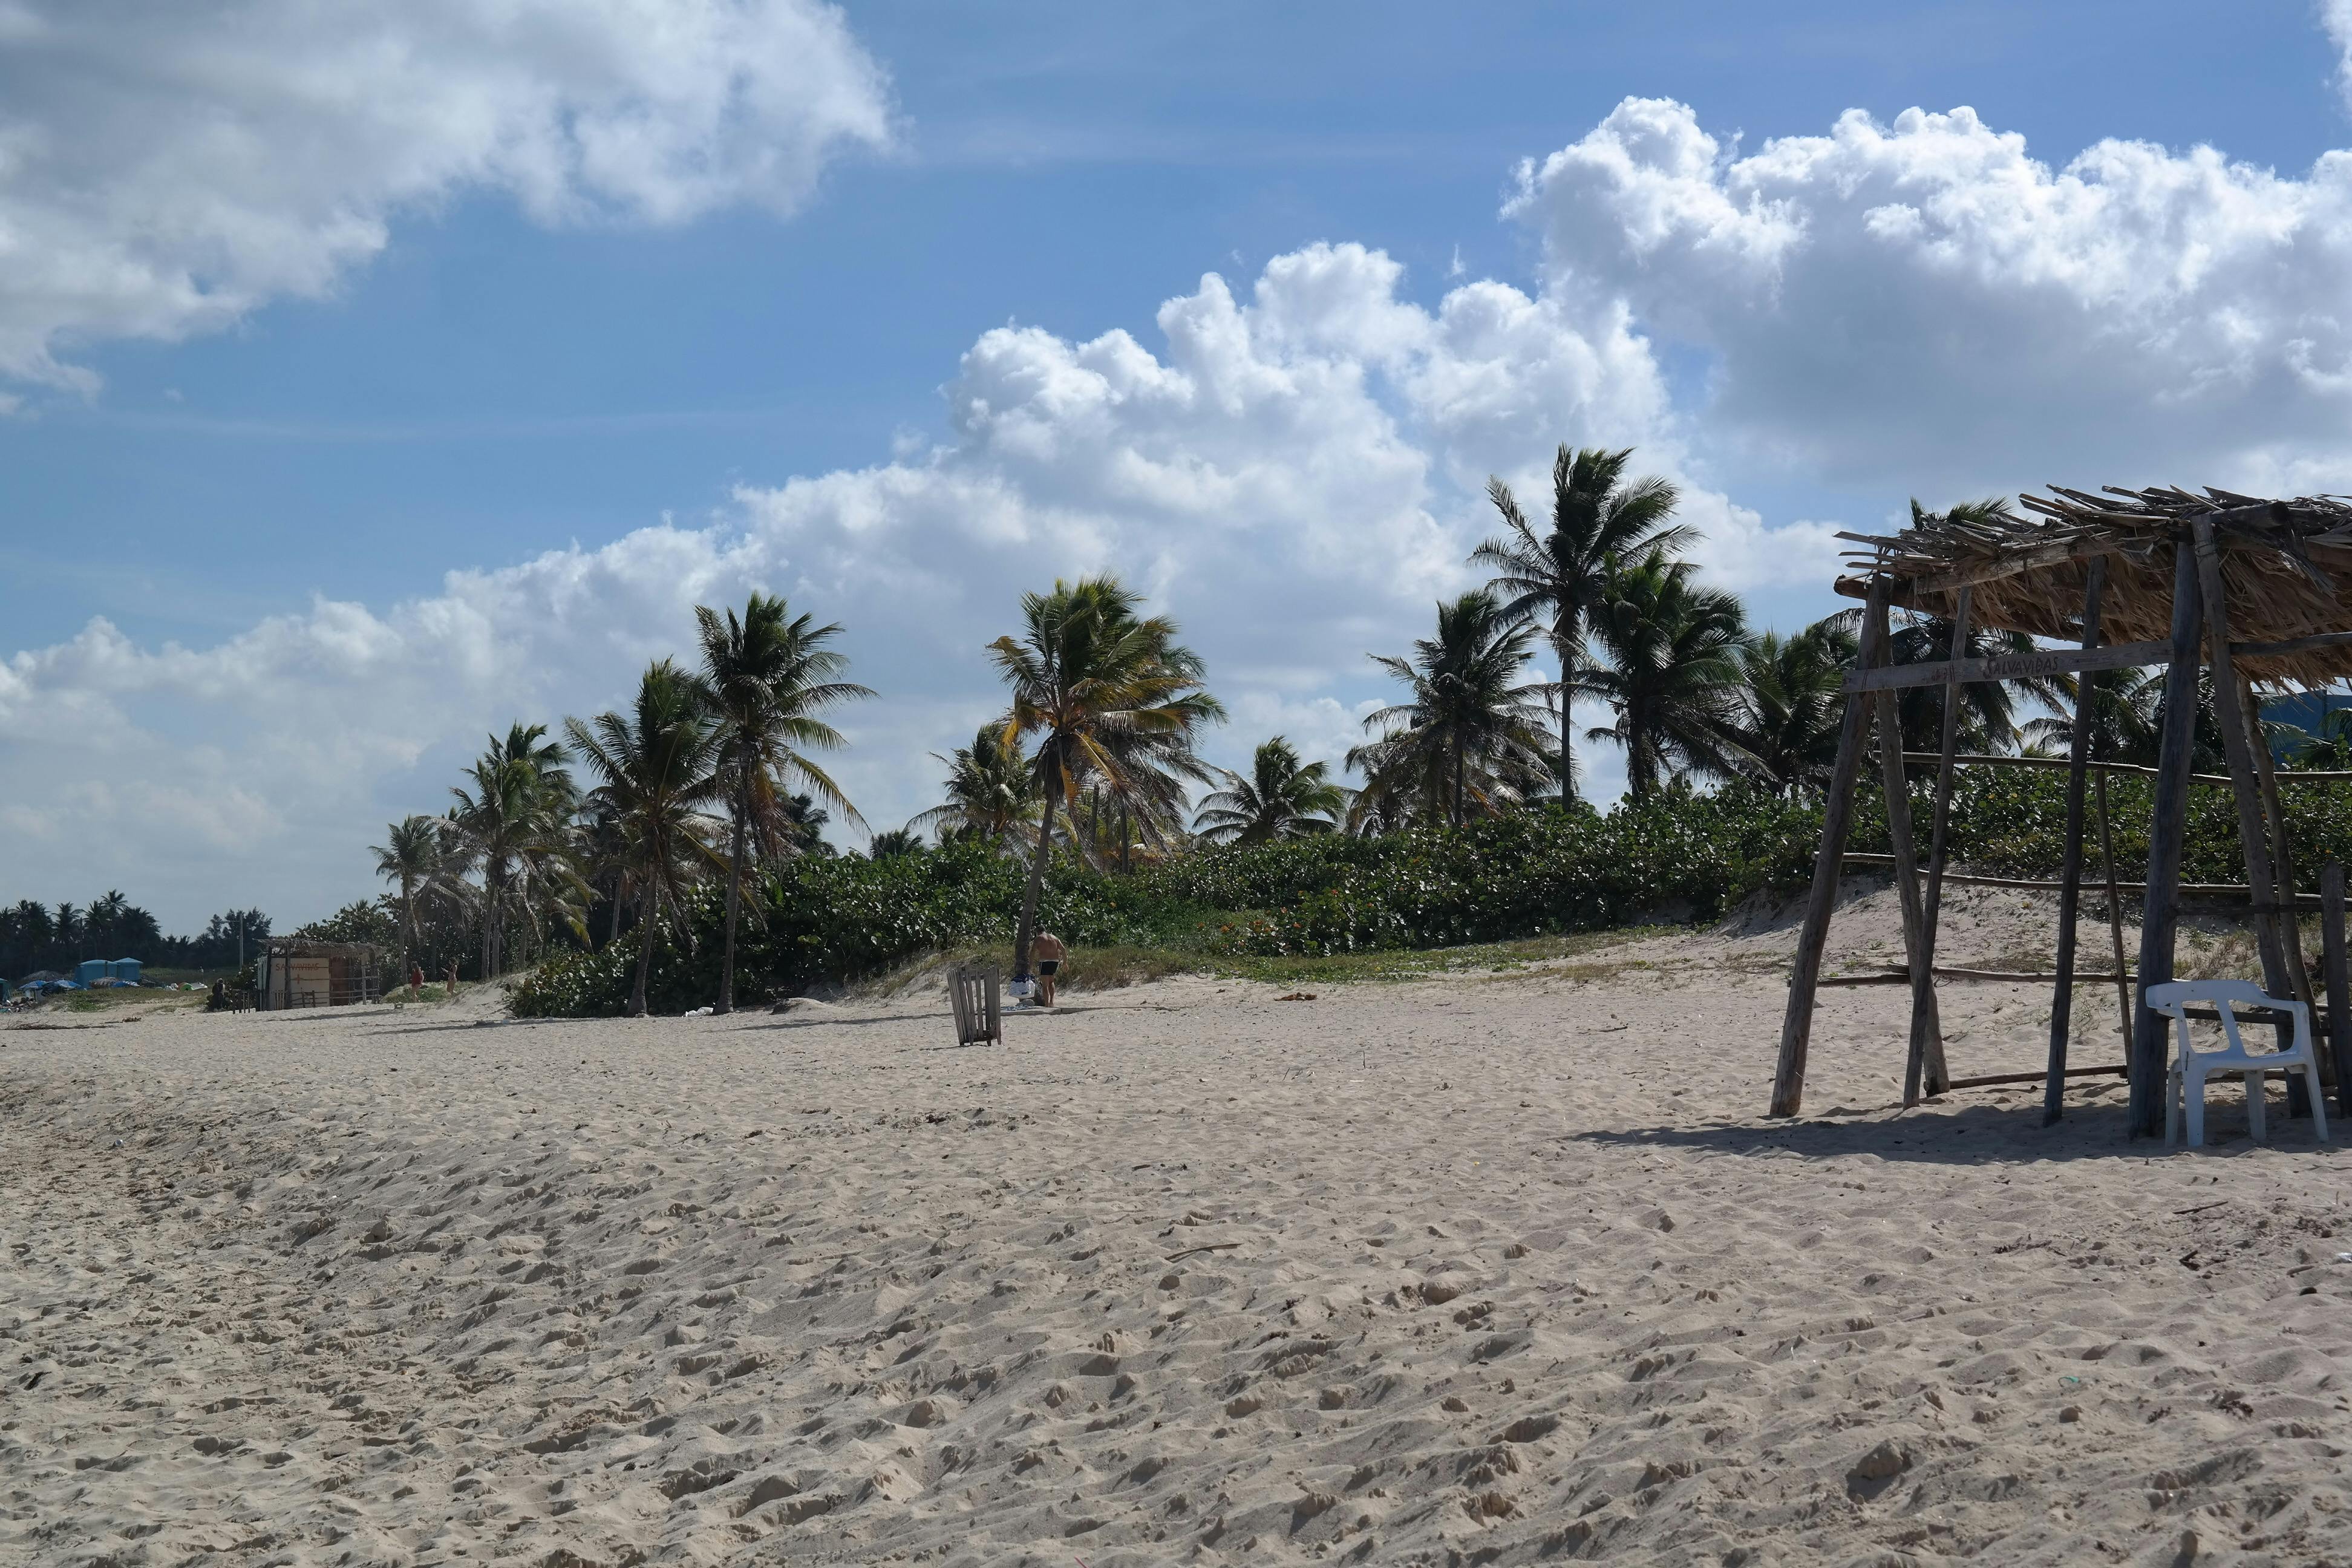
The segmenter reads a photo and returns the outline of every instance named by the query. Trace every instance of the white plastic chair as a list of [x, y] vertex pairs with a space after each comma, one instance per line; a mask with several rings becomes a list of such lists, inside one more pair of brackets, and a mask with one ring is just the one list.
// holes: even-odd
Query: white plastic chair
[[[2204, 1146], [2204, 1082], [2210, 1075], [2239, 1073], [2246, 1088], [2250, 1133], [2257, 1143], [2266, 1139], [2263, 1073], [2301, 1068], [2305, 1077], [2315, 1135], [2324, 1143], [2328, 1138], [2308, 1006], [2299, 1001], [2272, 998], [2246, 981], [2210, 980], [2169, 983], [2147, 987], [2145, 1003], [2174, 1019], [2177, 1047], [2167, 1078], [2166, 1142], [2173, 1146], [2184, 1110], [2189, 1147]], [[2285, 1049], [2259, 1053], [2247, 1050], [2233, 1010], [2239, 1006], [2288, 1014], [2293, 1019], [2293, 1044]], [[2200, 1050], [2192, 1045], [2186, 1010], [2192, 1002], [2215, 1005], [2227, 1044], [2220, 1050]]]

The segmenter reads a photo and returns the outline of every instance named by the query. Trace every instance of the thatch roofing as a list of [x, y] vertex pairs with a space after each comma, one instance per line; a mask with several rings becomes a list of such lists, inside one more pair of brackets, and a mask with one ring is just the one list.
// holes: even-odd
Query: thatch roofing
[[[1948, 617], [1963, 583], [1972, 589], [1970, 620], [1975, 625], [2073, 642], [2082, 637], [2081, 616], [2089, 563], [2101, 555], [2108, 562], [2100, 628], [2105, 644], [2160, 640], [2170, 637], [2174, 541], [2186, 537], [2191, 518], [2206, 515], [2216, 535], [2231, 642], [2273, 643], [2352, 630], [2352, 502], [2330, 495], [2271, 501], [2215, 489], [2194, 493], [2172, 488], [2090, 493], [2052, 486], [2050, 497], [2022, 495], [2019, 503], [2031, 517], [2006, 510], [1991, 518], [1927, 518], [1893, 536], [1842, 534], [1867, 548], [1847, 552], [1862, 574], [1839, 579], [1839, 593], [1864, 597], [1870, 574], [1892, 577], [1893, 604]], [[2267, 684], [2319, 685], [2352, 675], [2352, 642], [2257, 655], [2242, 650], [2235, 662], [2241, 674]]]

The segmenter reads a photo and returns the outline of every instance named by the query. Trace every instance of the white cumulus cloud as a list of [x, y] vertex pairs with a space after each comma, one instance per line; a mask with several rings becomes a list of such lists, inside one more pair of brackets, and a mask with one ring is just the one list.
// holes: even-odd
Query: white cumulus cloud
[[72, 357], [76, 345], [110, 338], [173, 339], [221, 327], [276, 297], [317, 297], [383, 247], [398, 216], [478, 192], [509, 196], [540, 223], [682, 223], [726, 205], [751, 204], [787, 213], [808, 197], [827, 158], [845, 147], [884, 147], [891, 135], [886, 81], [835, 7], [814, 0], [411, 0], [394, 6], [291, 0], [12, 0], [0, 6], [0, 379], [89, 391], [96, 382]]
[[2352, 404], [2352, 153], [2328, 152], [2299, 179], [2231, 160], [2209, 146], [2176, 152], [2141, 142], [2105, 141], [2054, 168], [1965, 108], [1879, 121], [1848, 110], [1826, 135], [1778, 138], [1741, 156], [1703, 129], [1693, 109], [1669, 100], [1629, 99], [1580, 142], [1524, 168], [1512, 211], [1542, 230], [1551, 291], [1567, 300], [1621, 302], [1653, 333], [1700, 349], [1712, 363], [1705, 418], [1717, 462], [1761, 460], [1821, 479], [1951, 499], [1956, 486], [2011, 490], [2044, 482], [2171, 480], [2242, 485], [2352, 481], [2345, 437]]

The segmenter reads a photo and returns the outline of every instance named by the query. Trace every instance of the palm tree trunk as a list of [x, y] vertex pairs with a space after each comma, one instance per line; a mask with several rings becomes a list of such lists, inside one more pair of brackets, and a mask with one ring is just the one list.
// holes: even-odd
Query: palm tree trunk
[[1571, 656], [1576, 623], [1573, 614], [1562, 615], [1556, 624], [1560, 665], [1559, 786], [1562, 806], [1568, 806], [1575, 798], [1571, 753], [1572, 722], [1570, 713]]
[[1048, 858], [1056, 794], [1049, 789], [1045, 794], [1038, 841], [1017, 927], [1013, 968], [1016, 977], [1026, 973], [1044, 877]]
[[722, 961], [719, 997], [713, 1012], [721, 1016], [730, 1014], [733, 1006], [734, 964], [749, 802], [751, 774], [748, 763], [741, 768], [733, 812], [731, 851], [727, 887]]
[[1465, 756], [1464, 749], [1457, 741], [1454, 749], [1451, 818], [1453, 827], [1461, 828], [1465, 821], [1464, 802], [1465, 773]]
[[649, 900], [647, 908], [641, 912], [643, 933], [632, 992], [631, 1013], [634, 1017], [646, 1016], [649, 973], [657, 923], [657, 905]]

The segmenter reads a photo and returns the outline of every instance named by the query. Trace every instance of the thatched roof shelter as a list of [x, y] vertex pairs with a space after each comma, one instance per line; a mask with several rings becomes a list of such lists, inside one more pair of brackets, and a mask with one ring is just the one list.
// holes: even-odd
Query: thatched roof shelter
[[[2043, 980], [2054, 984], [2044, 1120], [2058, 1121], [2068, 1079], [2086, 1074], [2127, 1074], [2135, 1133], [2158, 1131], [2169, 1036], [2144, 1001], [2147, 986], [2170, 980], [2182, 891], [2180, 859], [2201, 678], [2210, 669], [2212, 710], [2226, 754], [2247, 869], [2245, 885], [2203, 890], [2237, 895], [2250, 913], [2270, 995], [2315, 1005], [2294, 910], [2320, 906], [2327, 927], [2331, 1071], [2343, 1110], [2352, 1115], [2352, 970], [2344, 954], [2345, 868], [2325, 868], [2317, 898], [2300, 888], [2279, 796], [2282, 776], [2257, 734], [2252, 684], [2320, 686], [2352, 675], [2352, 502], [2331, 495], [2268, 500], [2216, 489], [2051, 489], [2049, 496], [2022, 495], [2018, 507], [1959, 507], [1890, 535], [1842, 534], [1859, 546], [1836, 590], [1866, 605], [1858, 667], [1847, 679], [1839, 753], [1825, 800], [1822, 837], [1791, 982], [1771, 1110], [1781, 1116], [1800, 1109], [1815, 992], [1821, 963], [1871, 721], [1874, 717], [1892, 856], [1863, 858], [1892, 863], [1904, 908], [1907, 963], [1905, 973], [1858, 979], [1909, 985], [1913, 1003], [1905, 1100], [2017, 1075], [1955, 1080], [1947, 1070], [1936, 994], [1937, 979]], [[2086, 778], [2116, 765], [2088, 757], [2090, 723], [2074, 724], [2063, 872], [2049, 887], [2060, 896], [2057, 973], [2029, 975], [1936, 968], [1934, 958], [1962, 685], [2151, 666], [2166, 668], [2162, 750], [2157, 773], [2138, 963], [2126, 972], [2119, 919], [2111, 915], [2115, 973], [2103, 976], [2130, 996], [2123, 1067], [2069, 1068], [2067, 1050], [2084, 855]], [[1916, 759], [1903, 752], [1895, 692], [1925, 686], [1945, 691], [1940, 755]], [[1894, 664], [1889, 611], [1897, 605], [1950, 621], [1950, 654], [1939, 661]], [[1908, 766], [1937, 763], [1933, 817], [1923, 866], [1912, 828]], [[2074, 646], [1972, 658], [1972, 629], [2015, 631]], [[2116, 867], [2104, 866], [2111, 907], [2119, 885]], [[1969, 763], [2015, 765], [2039, 760], [1989, 756]]]

